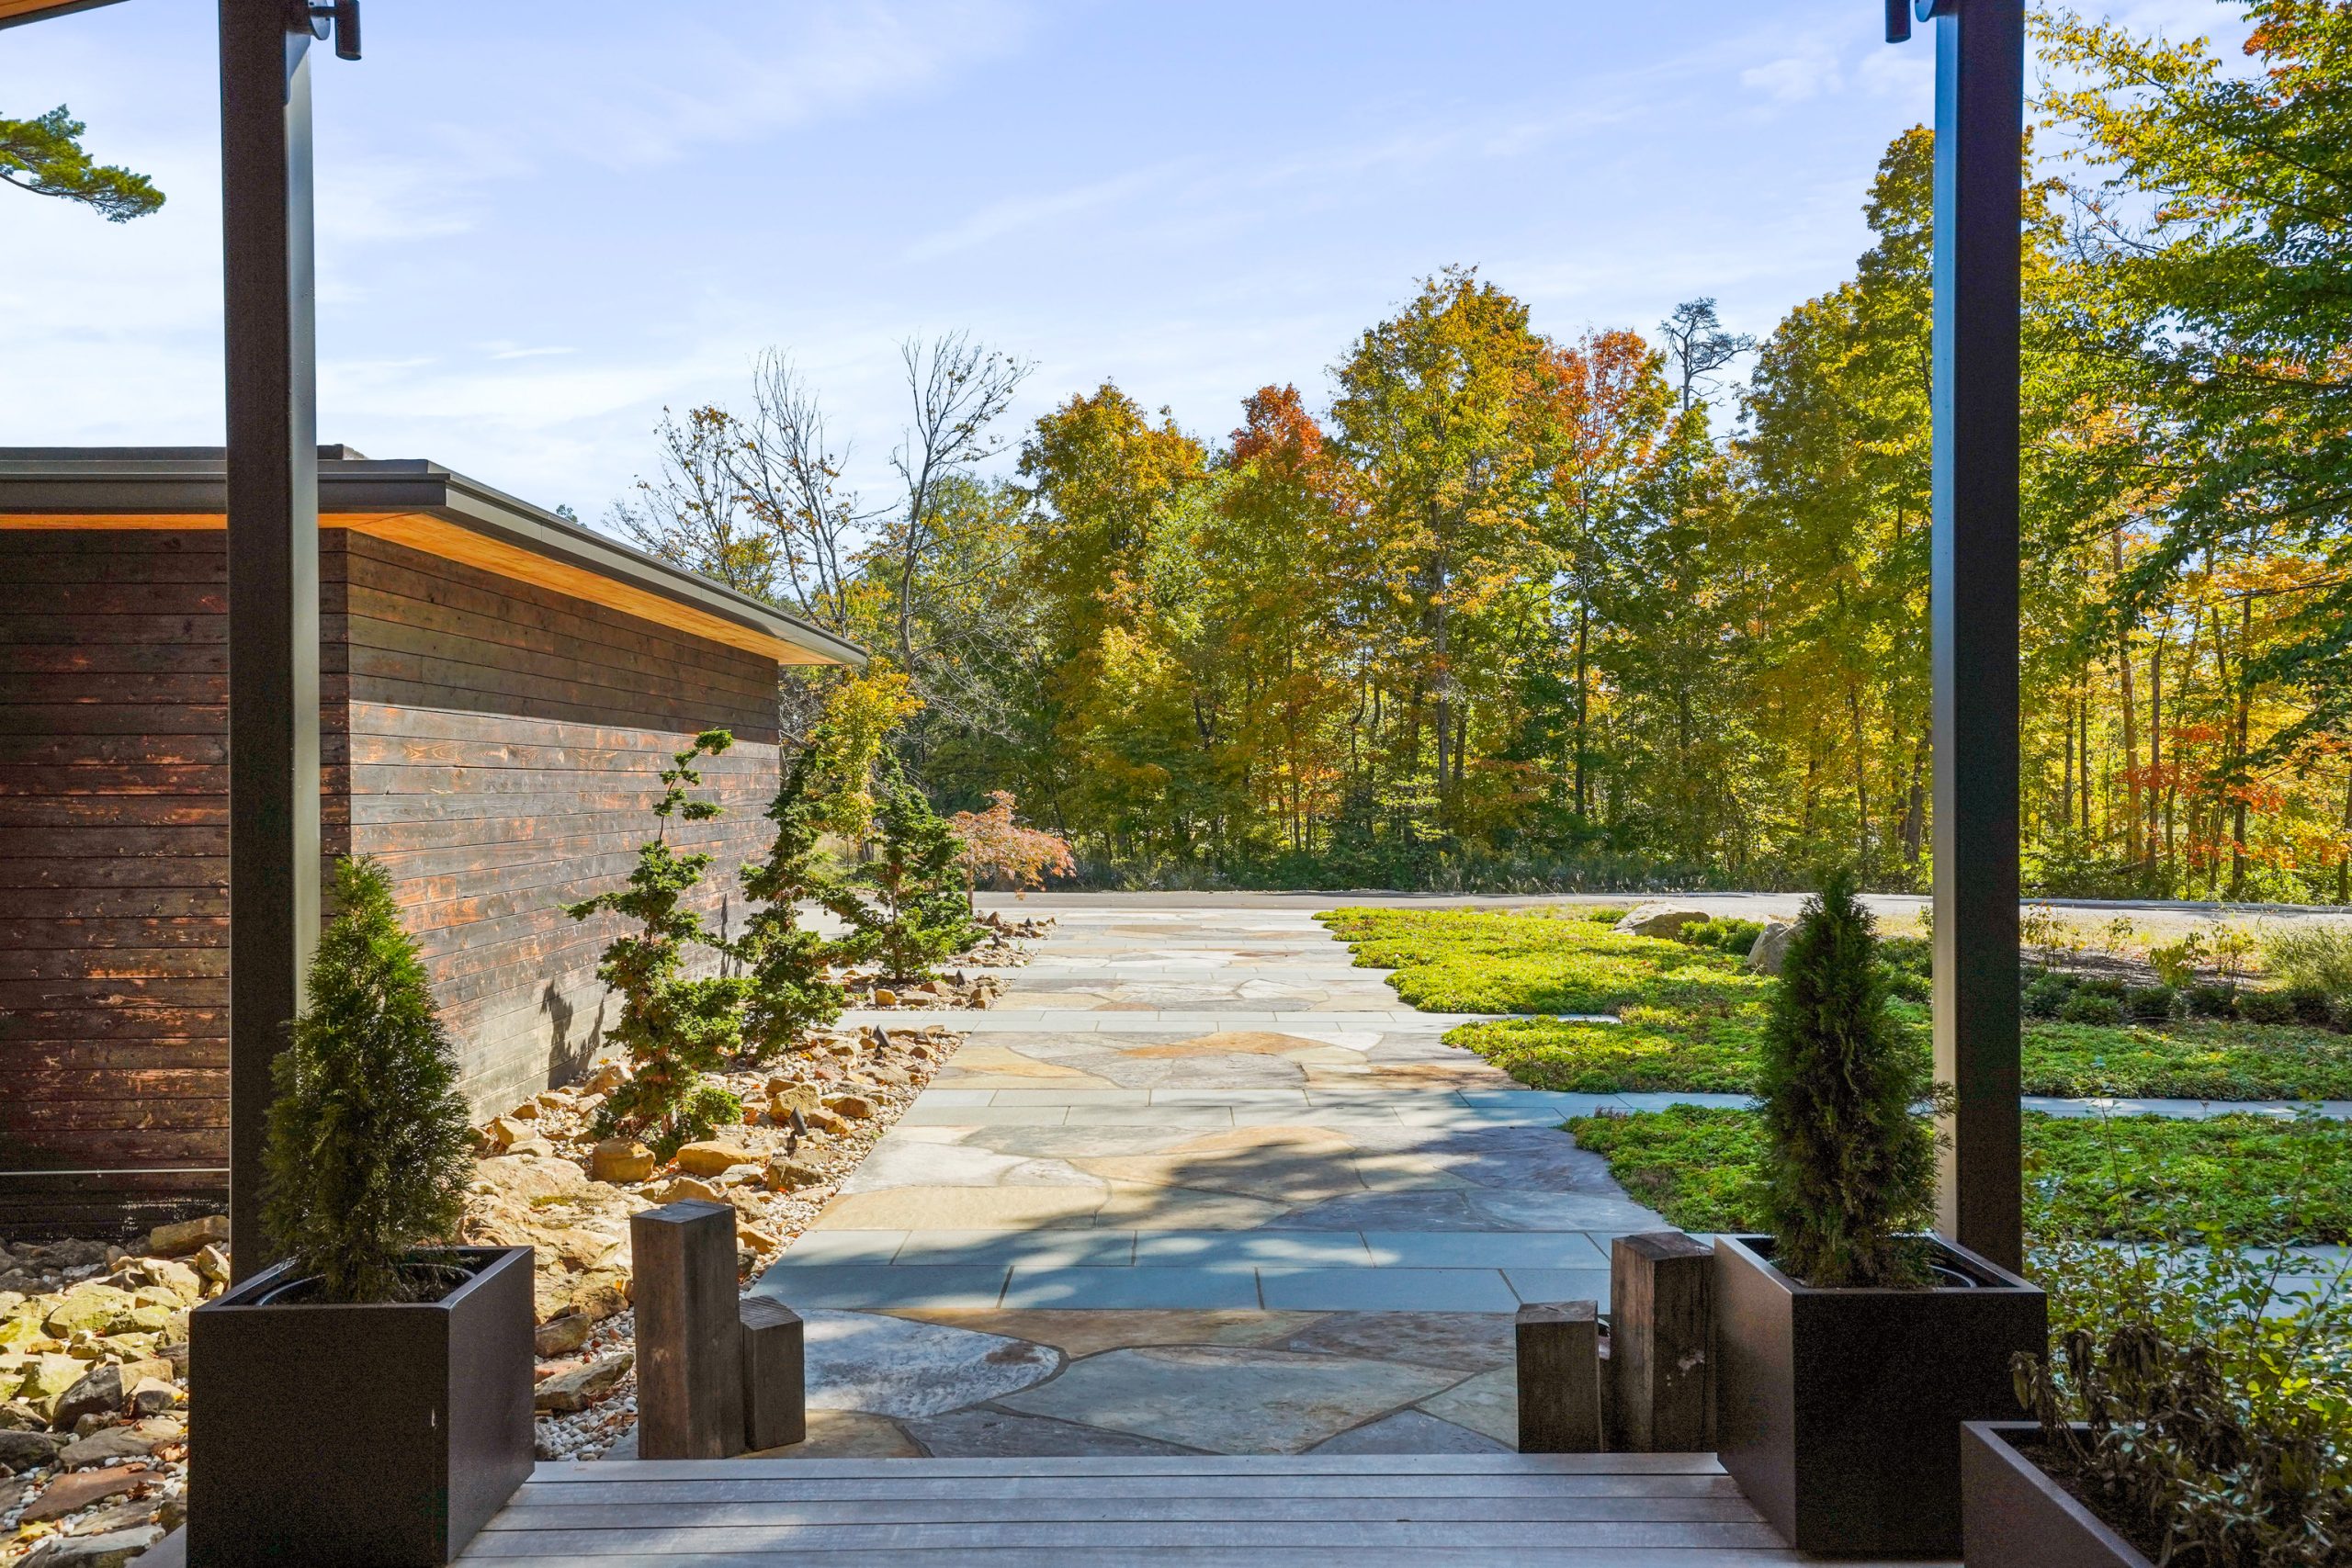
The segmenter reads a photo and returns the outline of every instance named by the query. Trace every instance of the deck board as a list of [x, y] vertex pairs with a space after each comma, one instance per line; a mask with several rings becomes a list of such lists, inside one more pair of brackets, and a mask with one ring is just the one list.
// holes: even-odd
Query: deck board
[[1764, 1568], [1798, 1562], [1710, 1455], [1509, 1455], [546, 1462], [473, 1544], [462, 1561], [528, 1568], [783, 1568], [786, 1564], [838, 1568], [1096, 1568], [1148, 1562], [1152, 1568], [1325, 1568], [1341, 1552], [1349, 1568], [1456, 1568], [1506, 1562], [1538, 1568]]

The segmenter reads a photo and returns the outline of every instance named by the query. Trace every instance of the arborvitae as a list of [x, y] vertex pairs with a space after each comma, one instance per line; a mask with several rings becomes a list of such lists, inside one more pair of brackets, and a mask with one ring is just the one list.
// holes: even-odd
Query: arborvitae
[[[639, 931], [615, 939], [603, 953], [597, 974], [623, 999], [619, 1020], [610, 1033], [629, 1056], [634, 1076], [608, 1097], [599, 1114], [598, 1132], [640, 1136], [665, 1158], [741, 1115], [740, 1100], [702, 1077], [723, 1065], [741, 1046], [742, 1010], [750, 981], [740, 974], [682, 978], [688, 948], [696, 945], [725, 953], [725, 942], [707, 933], [697, 912], [681, 906], [713, 860], [709, 853], [677, 854], [660, 833], [641, 847], [627, 887], [566, 907], [573, 919], [587, 919], [606, 909], [638, 922]], [[716, 803], [690, 799], [686, 792], [702, 782], [695, 761], [730, 749], [731, 734], [718, 728], [704, 732], [661, 773], [666, 793], [653, 809], [658, 818], [704, 821], [721, 814]]]
[[840, 913], [856, 904], [820, 845], [827, 804], [818, 789], [822, 760], [810, 747], [796, 755], [766, 815], [777, 829], [766, 860], [743, 865], [740, 875], [747, 894], [764, 906], [751, 917], [735, 951], [746, 964], [751, 987], [742, 1029], [745, 1046], [760, 1060], [773, 1060], [797, 1046], [810, 1031], [834, 1023], [846, 1003], [845, 991], [828, 973], [836, 944], [797, 923], [797, 904], [809, 900]]
[[1929, 1090], [1926, 1060], [1902, 1036], [1889, 1014], [1871, 916], [1856, 901], [1850, 874], [1831, 874], [1816, 899], [1809, 901], [1791, 939], [1763, 1038], [1759, 1079], [1769, 1140], [1768, 1183], [1776, 1265], [1792, 1277], [1818, 1288], [1926, 1283], [1926, 1251], [1913, 1235], [1933, 1212], [1935, 1134], [1912, 1109]]
[[417, 949], [401, 925], [385, 871], [370, 860], [344, 859], [335, 868], [336, 916], [323, 931], [309, 973], [309, 998], [273, 1068], [277, 1099], [270, 1109], [263, 1223], [276, 1247], [295, 1264], [294, 1274], [319, 1276], [322, 1299], [350, 1303], [398, 1301], [434, 1292], [401, 1263], [415, 1248], [450, 1241], [458, 1232], [472, 1172], [469, 1105], [457, 1090], [458, 1069], [453, 1044], [439, 1019]]
[[875, 818], [879, 853], [876, 859], [857, 868], [854, 881], [873, 894], [872, 904], [860, 906], [849, 916], [854, 929], [842, 946], [854, 960], [877, 962], [887, 978], [913, 982], [932, 977], [939, 962], [978, 941], [982, 931], [969, 917], [961, 866], [962, 841], [951, 825], [934, 811], [920, 789], [889, 761]]

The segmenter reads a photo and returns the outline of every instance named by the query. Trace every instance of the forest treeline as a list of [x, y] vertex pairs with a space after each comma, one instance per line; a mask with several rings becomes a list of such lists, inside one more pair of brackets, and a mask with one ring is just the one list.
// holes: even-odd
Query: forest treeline
[[[1012, 432], [1004, 418], [1029, 367], [956, 334], [903, 348], [910, 412], [887, 505], [850, 492], [817, 395], [780, 351], [763, 355], [749, 397], [662, 422], [662, 461], [614, 515], [639, 544], [856, 638], [910, 675], [924, 705], [898, 742], [943, 806], [970, 806], [1004, 788], [1104, 879], [1314, 886], [1786, 886], [1840, 861], [1883, 888], [1928, 878], [1931, 133], [1917, 128], [1891, 143], [1867, 189], [1871, 244], [1847, 279], [1795, 307], [1762, 342], [1733, 336], [1701, 299], [1657, 327], [1545, 335], [1502, 280], [1448, 267], [1341, 351], [1321, 398], [1279, 384], [1247, 395], [1229, 435], [1204, 435], [1107, 381]], [[2025, 168], [2024, 814], [2028, 886], [2044, 892], [2352, 902], [2352, 7], [2263, 0], [2245, 61], [2053, 13], [2035, 24], [2047, 89]]]

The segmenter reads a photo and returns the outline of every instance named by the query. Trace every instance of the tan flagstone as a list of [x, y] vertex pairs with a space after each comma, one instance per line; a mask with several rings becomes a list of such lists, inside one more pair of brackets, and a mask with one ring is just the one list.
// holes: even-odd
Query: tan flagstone
[[958, 1050], [940, 1077], [943, 1082], [951, 1077], [959, 1079], [984, 1075], [1004, 1075], [1028, 1078], [1049, 1078], [1060, 1080], [1091, 1077], [1080, 1070], [1028, 1057], [1007, 1046], [967, 1044]]
[[1432, 1416], [1476, 1431], [1515, 1449], [1518, 1443], [1517, 1375], [1515, 1367], [1504, 1367], [1472, 1377], [1436, 1395], [1419, 1401], [1419, 1407]]
[[920, 1458], [922, 1451], [893, 1421], [886, 1417], [859, 1412], [810, 1408], [806, 1414], [806, 1437], [803, 1443], [749, 1452], [741, 1457], [786, 1459], [814, 1458]]

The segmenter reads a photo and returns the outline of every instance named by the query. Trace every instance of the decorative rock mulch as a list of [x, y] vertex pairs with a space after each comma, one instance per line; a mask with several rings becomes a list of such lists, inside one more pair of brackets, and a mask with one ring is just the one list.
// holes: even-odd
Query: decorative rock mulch
[[[898, 1029], [862, 1028], [820, 1035], [783, 1066], [723, 1075], [721, 1082], [746, 1101], [748, 1121], [662, 1165], [641, 1145], [594, 1138], [594, 1113], [627, 1070], [608, 1064], [582, 1085], [545, 1092], [483, 1128], [464, 1238], [476, 1244], [530, 1245], [537, 1250], [538, 1445], [542, 1457], [595, 1458], [635, 1427], [628, 1218], [638, 1211], [688, 1195], [731, 1203], [739, 1212], [739, 1261], [747, 1280], [802, 1232], [959, 1043], [959, 1032], [913, 1022]], [[158, 1227], [142, 1252], [82, 1239], [0, 1250], [0, 1568], [96, 1568], [133, 1559], [181, 1521], [186, 1482], [186, 1353], [188, 1309], [220, 1293], [228, 1278], [225, 1215]]]
[[220, 1292], [228, 1277], [226, 1218], [217, 1217], [157, 1227], [141, 1253], [85, 1239], [10, 1246], [0, 1257], [0, 1564], [63, 1568], [119, 1562], [143, 1551], [181, 1517], [186, 1473], [185, 1374], [188, 1309]]
[[687, 1198], [729, 1203], [738, 1213], [738, 1267], [747, 1280], [802, 1232], [963, 1040], [956, 1031], [911, 1022], [894, 1029], [872, 1025], [821, 1033], [782, 1066], [714, 1076], [746, 1105], [746, 1122], [684, 1148], [666, 1166], [633, 1139], [597, 1139], [594, 1123], [607, 1094], [627, 1079], [626, 1067], [607, 1063], [578, 1086], [547, 1091], [485, 1125], [466, 1228], [469, 1242], [535, 1247], [538, 1348], [538, 1446], [542, 1458], [595, 1458], [634, 1429], [628, 1219], [644, 1209]]

